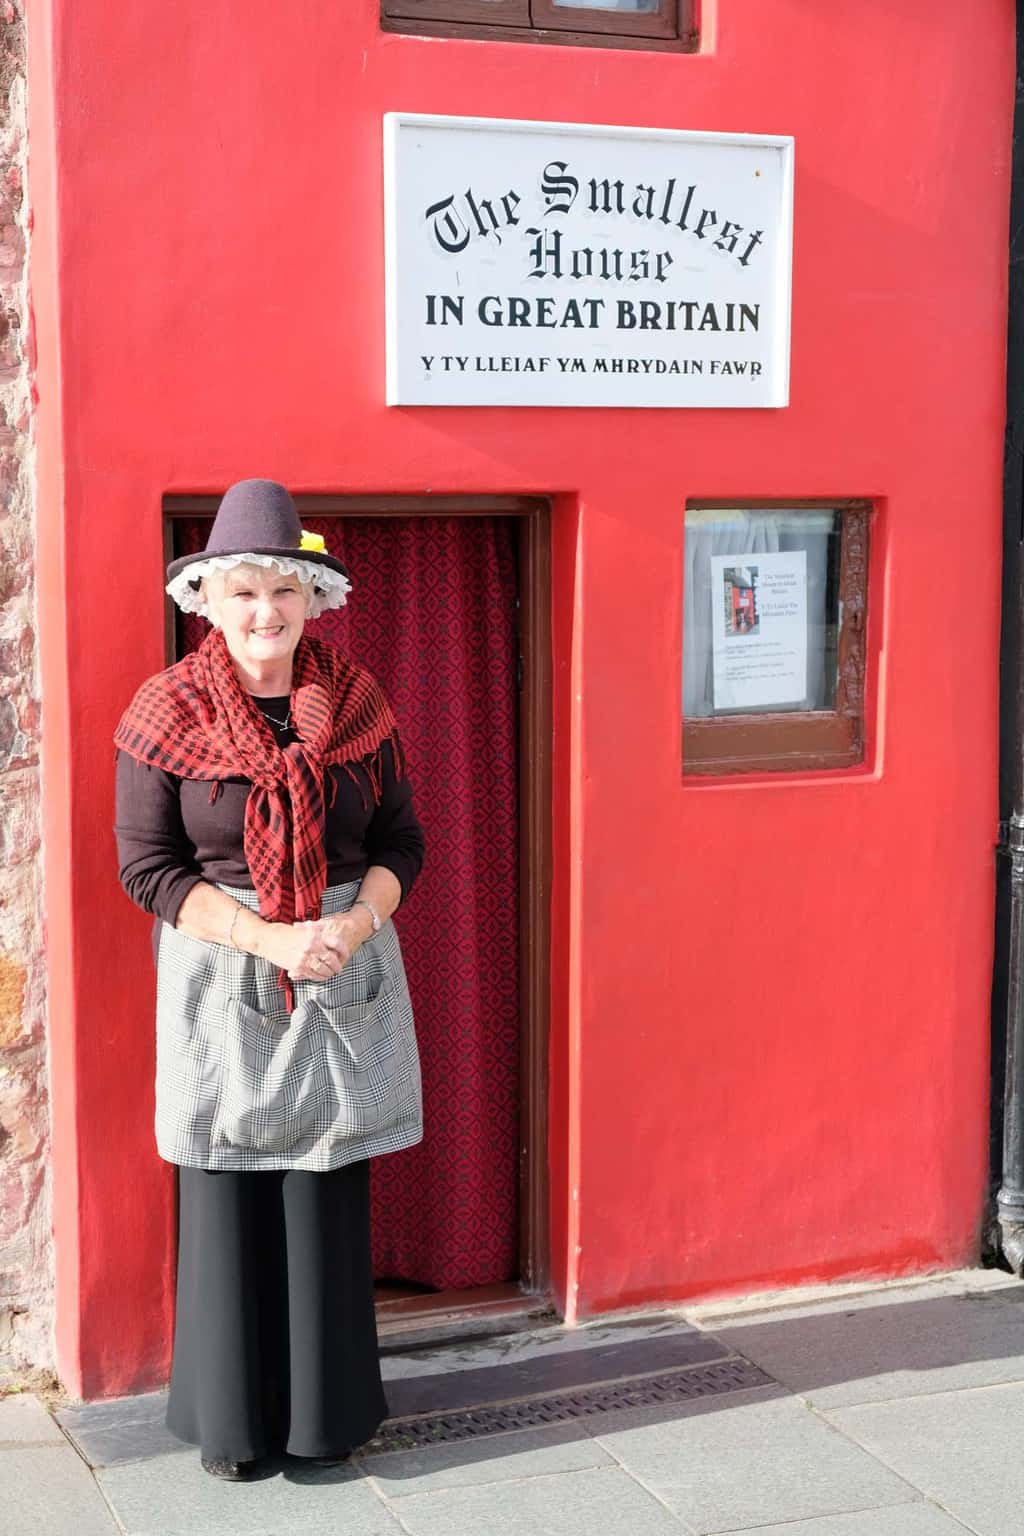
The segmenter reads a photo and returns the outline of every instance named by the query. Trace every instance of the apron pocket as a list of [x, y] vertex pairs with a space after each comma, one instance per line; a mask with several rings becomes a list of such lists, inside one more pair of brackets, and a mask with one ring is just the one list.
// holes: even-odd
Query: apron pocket
[[330, 1026], [322, 1031], [323, 1062], [329, 1098], [326, 1108], [336, 1131], [345, 1136], [386, 1130], [396, 1118], [398, 1096], [396, 1090], [398, 1037], [395, 1021], [395, 986], [386, 972], [375, 995], [368, 1000], [337, 1005], [314, 998], [315, 1005]]
[[217, 1133], [234, 1147], [263, 1152], [285, 1152], [303, 1137], [316, 1134], [318, 1114], [322, 1107], [317, 1080], [317, 1054], [313, 1037], [300, 1014], [294, 1015], [291, 1026], [275, 1025], [237, 998], [224, 1000], [224, 1035], [220, 1099], [217, 1115]]

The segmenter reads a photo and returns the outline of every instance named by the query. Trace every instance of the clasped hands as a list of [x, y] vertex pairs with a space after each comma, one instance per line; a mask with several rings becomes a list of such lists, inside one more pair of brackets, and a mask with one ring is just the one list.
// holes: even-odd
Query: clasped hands
[[265, 948], [266, 957], [286, 972], [292, 981], [324, 982], [340, 972], [368, 935], [368, 919], [364, 908], [355, 913], [340, 913], [313, 921], [298, 922], [293, 924], [273, 924], [273, 938]]

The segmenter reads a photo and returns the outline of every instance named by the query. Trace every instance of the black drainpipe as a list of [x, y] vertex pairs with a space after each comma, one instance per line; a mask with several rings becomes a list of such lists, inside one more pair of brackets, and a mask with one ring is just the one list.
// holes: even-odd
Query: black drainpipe
[[1000, 648], [999, 857], [997, 861], [992, 1026], [991, 1167], [998, 1168], [1000, 1140], [1002, 1179], [996, 1202], [998, 1223], [990, 1225], [989, 1247], [1001, 1249], [1003, 1260], [1019, 1277], [1024, 1271], [1024, 669], [1021, 662], [1024, 655], [1024, 0], [1017, 0], [1016, 76], [1010, 208], [1007, 402], [1003, 502], [1002, 623]]

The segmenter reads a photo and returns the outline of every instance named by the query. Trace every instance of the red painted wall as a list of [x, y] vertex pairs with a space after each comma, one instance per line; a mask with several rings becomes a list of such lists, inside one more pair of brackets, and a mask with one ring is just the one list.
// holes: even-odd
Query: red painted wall
[[[194, 11], [150, 0], [33, 0], [30, 6], [34, 298], [37, 314], [52, 1050], [60, 1365], [68, 1386], [94, 1396], [158, 1382], [169, 1348], [171, 1181], [151, 1143], [152, 993], [146, 922], [118, 893], [114, 867], [110, 733], [137, 680], [163, 664], [161, 494], [218, 490], [240, 475], [272, 474], [299, 491], [555, 492], [555, 853], [551, 1175], [555, 1289], [568, 1317], [641, 1302], [840, 1275], [884, 1274], [966, 1261], [975, 1253], [986, 1157], [987, 1016], [995, 798], [999, 526], [1013, 14], [1009, 0], [954, 4], [704, 0], [705, 51], [698, 57], [382, 36], [374, 0], [282, 8], [215, 0]], [[792, 404], [781, 412], [385, 409], [380, 114], [389, 109], [795, 134], [796, 176]], [[682, 783], [679, 755], [682, 509], [687, 496], [875, 496], [878, 504], [870, 580], [871, 763], [864, 772], [722, 785]], [[738, 970], [751, 979], [757, 1007], [722, 1017], [722, 980]], [[741, 893], [726, 887], [728, 866], [741, 853], [750, 872]], [[920, 570], [947, 596], [935, 621]]]

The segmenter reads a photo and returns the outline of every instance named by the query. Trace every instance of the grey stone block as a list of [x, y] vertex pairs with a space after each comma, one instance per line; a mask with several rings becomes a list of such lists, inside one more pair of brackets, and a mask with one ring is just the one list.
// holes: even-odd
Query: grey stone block
[[623, 1344], [633, 1344], [648, 1339], [700, 1335], [700, 1331], [676, 1313], [645, 1313], [634, 1317], [589, 1321], [572, 1327], [548, 1325], [512, 1333], [460, 1341], [456, 1340], [408, 1349], [396, 1344], [382, 1347], [381, 1369], [385, 1382], [411, 1376], [427, 1376], [456, 1371], [506, 1365], [553, 1355]]
[[785, 1385], [823, 1408], [1024, 1379], [1024, 1291], [997, 1288], [987, 1294], [906, 1299], [862, 1299], [841, 1309], [816, 1309], [739, 1322], [715, 1329], [715, 1336], [726, 1346], [744, 1355]]
[[416, 1494], [395, 1503], [408, 1536], [524, 1536], [653, 1536], [681, 1536], [687, 1528], [624, 1472], [614, 1468], [604, 1468], [437, 1492]]
[[611, 1431], [593, 1428], [598, 1439], [633, 1475], [702, 1536], [715, 1532], [909, 1502], [920, 1497], [913, 1487], [835, 1430], [799, 1400], [760, 1393], [729, 1396], [682, 1405], [674, 1423], [641, 1423]]
[[60, 1446], [0, 1449], [0, 1536], [24, 1536], [28, 1532], [38, 1532], [42, 1536], [112, 1536], [118, 1536], [117, 1524], [87, 1468], [71, 1447], [62, 1441]]
[[877, 1455], [980, 1536], [1010, 1536], [1021, 1529], [1024, 1500], [1024, 1385], [1002, 1385], [966, 1392], [920, 1396], [899, 1401], [842, 1408], [828, 1414], [847, 1434]]
[[416, 1493], [451, 1487], [475, 1485], [614, 1464], [610, 1455], [579, 1425], [572, 1424], [492, 1436], [417, 1450], [361, 1457], [360, 1464], [386, 1497], [397, 1500]]
[[587, 1349], [557, 1350], [547, 1354], [518, 1357], [511, 1353], [502, 1363], [426, 1375], [390, 1376], [385, 1383], [390, 1418], [426, 1412], [441, 1412], [535, 1395], [564, 1392], [600, 1382], [617, 1381], [630, 1376], [684, 1368], [724, 1358], [727, 1352], [717, 1340], [683, 1325], [654, 1335], [610, 1342]]
[[750, 1536], [968, 1536], [967, 1528], [932, 1504], [923, 1502], [824, 1517], [780, 1525], [758, 1527]]
[[94, 1468], [183, 1451], [182, 1443], [167, 1430], [164, 1421], [167, 1399], [166, 1391], [125, 1398], [64, 1407], [57, 1413], [58, 1422], [89, 1464]]
[[384, 1506], [368, 1479], [352, 1464], [323, 1470], [286, 1457], [268, 1465], [265, 1474], [252, 1481], [231, 1484], [203, 1472], [197, 1450], [177, 1454], [105, 1468], [96, 1477], [128, 1536], [290, 1536], [338, 1536], [339, 1531], [359, 1532], [359, 1536], [400, 1536], [401, 1527]]
[[65, 1438], [49, 1413], [39, 1400], [27, 1393], [19, 1393], [0, 1399], [0, 1445], [11, 1444], [66, 1444]]

